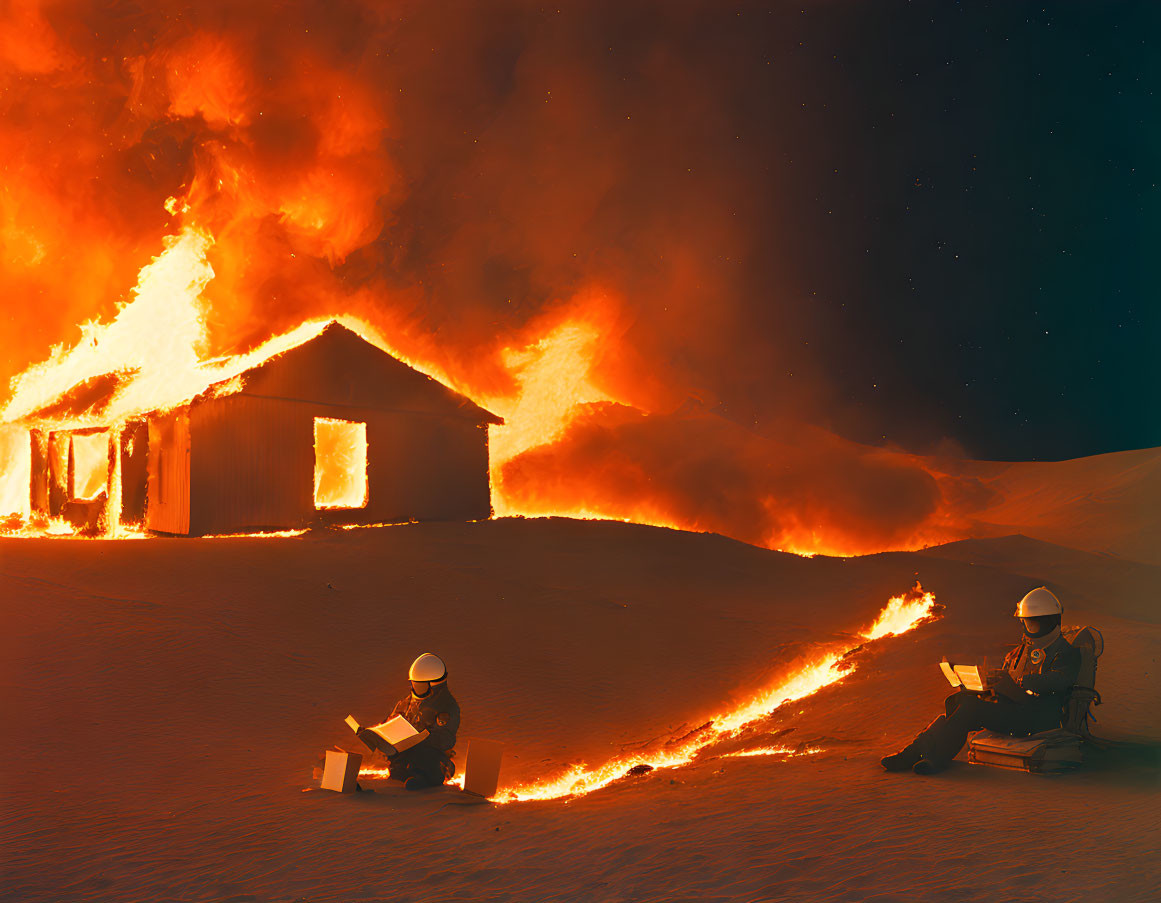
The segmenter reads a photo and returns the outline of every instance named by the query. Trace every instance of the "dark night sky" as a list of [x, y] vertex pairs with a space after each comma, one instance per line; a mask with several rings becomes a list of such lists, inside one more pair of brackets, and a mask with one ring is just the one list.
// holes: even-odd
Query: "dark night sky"
[[[828, 4], [806, 8], [789, 47], [785, 34], [771, 35], [772, 55], [809, 53], [806, 69], [816, 77], [800, 91], [803, 142], [771, 160], [798, 172], [797, 193], [770, 201], [782, 221], [789, 212], [800, 224], [799, 289], [810, 311], [801, 328], [824, 362], [838, 400], [832, 423], [850, 437], [922, 448], [944, 436], [959, 441], [973, 456], [1001, 459], [1058, 459], [1160, 444], [1161, 314], [1157, 244], [1161, 237], [1161, 121], [1157, 117], [1161, 70], [1155, 42], [1161, 35], [1161, 3], [892, 3]], [[777, 94], [786, 67], [760, 88]], [[809, 251], [821, 243], [832, 249], [827, 259]], [[821, 136], [834, 143], [817, 153]]]

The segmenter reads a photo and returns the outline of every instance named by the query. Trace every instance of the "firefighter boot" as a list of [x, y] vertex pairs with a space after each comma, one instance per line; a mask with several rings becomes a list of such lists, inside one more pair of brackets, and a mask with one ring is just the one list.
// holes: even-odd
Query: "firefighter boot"
[[881, 764], [888, 772], [903, 772], [913, 770], [915, 765], [926, 757], [929, 748], [933, 730], [937, 730], [940, 725], [947, 719], [941, 715], [936, 718], [926, 729], [916, 736], [914, 740], [899, 752], [881, 759]]
[[913, 771], [920, 774], [935, 773], [924, 769], [935, 757], [933, 753], [938, 744], [939, 735], [947, 719], [945, 715], [940, 715], [906, 747], [897, 754], [883, 758], [880, 762], [886, 770], [894, 772]]
[[889, 772], [901, 772], [910, 771], [922, 757], [922, 753], [917, 742], [914, 741], [897, 753], [881, 758], [881, 765]]

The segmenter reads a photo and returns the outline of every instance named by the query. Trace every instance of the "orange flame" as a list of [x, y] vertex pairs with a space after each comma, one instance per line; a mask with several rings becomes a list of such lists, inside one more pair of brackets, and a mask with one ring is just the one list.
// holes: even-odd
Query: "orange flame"
[[[129, 418], [178, 406], [208, 390], [218, 397], [242, 390], [241, 373], [314, 337], [336, 319], [388, 353], [435, 378], [451, 382], [443, 373], [412, 361], [389, 346], [375, 329], [359, 319], [344, 316], [312, 319], [246, 353], [215, 360], [204, 360], [207, 343], [206, 311], [201, 293], [215, 275], [206, 258], [214, 239], [198, 226], [191, 225], [164, 239], [164, 250], [141, 270], [130, 301], [120, 305], [112, 322], [82, 324], [81, 339], [73, 348], [55, 347], [46, 361], [29, 368], [13, 380], [11, 397], [0, 415], [0, 514], [16, 514], [21, 525], [9, 535], [63, 535], [66, 531], [59, 524], [51, 530], [30, 528], [29, 488], [31, 455], [27, 422], [60, 430], [108, 427], [101, 435], [73, 436], [75, 474], [73, 498], [94, 499], [108, 482], [119, 492], [119, 470], [107, 471], [108, 433], [117, 434]], [[366, 436], [341, 438], [334, 425], [341, 421], [326, 421], [321, 449], [324, 466], [315, 476], [318, 507], [361, 507], [366, 501]], [[112, 390], [85, 410], [47, 417], [42, 414], [94, 377], [111, 377]], [[110, 518], [108, 537], [137, 535]], [[187, 211], [170, 197], [166, 209]], [[362, 481], [349, 476], [359, 471]]]
[[315, 453], [314, 500], [316, 508], [360, 508], [366, 506], [368, 500], [366, 424], [327, 418], [314, 418]]
[[83, 381], [102, 374], [121, 373], [135, 374], [102, 414], [103, 424], [83, 416], [59, 425], [63, 427], [102, 425], [136, 414], [167, 408], [186, 399], [187, 380], [199, 372], [206, 336], [205, 314], [200, 301], [201, 291], [214, 275], [205, 257], [213, 241], [207, 233], [190, 225], [177, 234], [164, 238], [165, 251], [142, 269], [131, 302], [123, 304], [110, 324], [86, 323], [81, 326], [82, 340], [67, 352], [59, 345], [44, 363], [31, 367], [14, 380], [12, 397], [0, 414], [0, 421], [18, 421], [53, 403]]
[[798, 749], [782, 746], [762, 747], [731, 752], [722, 754], [723, 758], [753, 757], [773, 755], [787, 757], [792, 757], [806, 755], [813, 755], [824, 751], [819, 747], [809, 747]]
[[874, 640], [882, 637], [901, 634], [911, 629], [920, 621], [928, 617], [932, 613], [935, 603], [934, 595], [922, 589], [921, 585], [918, 581], [910, 594], [892, 598], [871, 627], [863, 634], [867, 640]]
[[[594, 769], [584, 765], [573, 766], [561, 776], [550, 780], [505, 789], [496, 797], [497, 802], [558, 799], [591, 793], [623, 777], [636, 766], [647, 765], [654, 769], [673, 768], [693, 762], [701, 751], [727, 736], [736, 735], [747, 727], [771, 714], [787, 702], [807, 697], [832, 684], [836, 683], [854, 671], [854, 665], [843, 662], [843, 657], [855, 647], [831, 653], [797, 671], [743, 706], [717, 716], [707, 731], [700, 733], [671, 749], [652, 754], [637, 754], [616, 758]], [[892, 621], [892, 635], [910, 630], [932, 616], [935, 604], [934, 595], [917, 585], [911, 593], [891, 598], [875, 625], [863, 637], [869, 641], [887, 612], [907, 612], [912, 618], [906, 626], [897, 618]], [[734, 755], [779, 754], [780, 747], [772, 747], [765, 751], [738, 752]]]
[[519, 453], [533, 447], [554, 442], [565, 431], [577, 404], [608, 400], [608, 396], [592, 385], [589, 374], [594, 344], [600, 340], [600, 333], [587, 322], [577, 319], [564, 323], [533, 344], [521, 349], [507, 348], [503, 355], [505, 363], [522, 388], [514, 403], [502, 398], [488, 402], [504, 415], [505, 425], [496, 429], [490, 440], [490, 452], [495, 465], [501, 465]]
[[107, 487], [109, 434], [107, 430], [97, 433], [73, 436], [72, 444], [74, 471], [72, 497], [81, 500], [93, 500]]
[[[505, 396], [483, 395], [439, 366], [404, 355], [369, 322], [344, 314], [312, 319], [250, 351], [225, 358], [207, 360], [208, 333], [203, 292], [215, 277], [207, 256], [215, 241], [208, 231], [193, 223], [164, 239], [164, 251], [140, 271], [130, 302], [121, 305], [112, 323], [84, 323], [81, 341], [68, 351], [59, 345], [44, 363], [31, 367], [13, 381], [12, 397], [0, 413], [0, 424], [46, 423], [45, 413], [87, 382], [107, 379], [113, 389], [88, 409], [49, 419], [51, 429], [118, 428], [131, 418], [172, 408], [208, 391], [218, 396], [240, 391], [244, 372], [318, 334], [335, 319], [391, 355], [504, 416], [505, 424], [490, 428], [489, 447], [493, 510], [497, 516], [548, 516], [625, 521], [696, 532], [715, 531], [796, 554], [850, 554], [867, 549], [843, 540], [830, 541], [826, 518], [798, 516], [773, 497], [757, 500], [757, 509], [776, 512], [777, 532], [741, 536], [717, 515], [688, 508], [631, 460], [632, 452], [611, 452], [613, 460], [629, 460], [630, 478], [621, 482], [606, 469], [579, 476], [574, 468], [552, 476], [539, 472], [531, 482], [511, 479], [527, 456], [557, 447], [581, 418], [596, 409], [621, 411], [653, 423], [655, 416], [604, 389], [596, 377], [618, 325], [616, 304], [595, 290], [576, 296], [567, 315], [535, 322], [523, 338], [498, 355], [516, 390]], [[26, 430], [0, 428], [0, 512], [29, 520], [30, 449]], [[367, 501], [366, 479], [341, 485], [340, 474], [353, 472], [343, 464], [333, 473], [315, 472], [317, 507], [359, 507]], [[166, 208], [174, 215], [190, 215], [190, 204], [170, 197]], [[892, 548], [916, 548], [928, 537], [917, 536]], [[224, 66], [231, 58], [227, 48], [213, 57]], [[119, 489], [119, 474], [109, 474], [110, 492]], [[229, 80], [228, 66], [212, 77]], [[109, 518], [112, 536], [121, 527]], [[223, 122], [237, 117], [226, 109]]]
[[[745, 330], [750, 268], [738, 267], [744, 219], [699, 177], [668, 186], [658, 203], [620, 204], [642, 187], [633, 166], [655, 165], [652, 140], [609, 157], [603, 129], [585, 127], [613, 108], [587, 89], [528, 106], [525, 91], [551, 75], [551, 57], [536, 58], [487, 121], [447, 122], [429, 99], [444, 90], [442, 78], [414, 80], [410, 53], [380, 52], [386, 44], [417, 48], [422, 41], [395, 40], [404, 20], [364, 5], [352, 19], [278, 6], [285, 27], [272, 40], [262, 10], [175, 16], [164, 4], [145, 4], [133, 28], [76, 29], [76, 18], [39, 0], [13, 0], [0, 15], [0, 52], [9, 116], [0, 139], [6, 179], [0, 194], [0, 237], [8, 295], [24, 299], [10, 330], [15, 360], [29, 360], [22, 336], [39, 313], [56, 328], [70, 310], [97, 311], [132, 284], [138, 253], [160, 220], [157, 201], [174, 189], [164, 207], [179, 225], [110, 324], [85, 323], [79, 344], [18, 376], [0, 422], [28, 421], [87, 379], [116, 376], [113, 402], [52, 421], [52, 428], [116, 427], [127, 417], [166, 409], [246, 368], [250, 355], [209, 364], [205, 357], [254, 341], [257, 325], [279, 332], [305, 318], [365, 315], [425, 364], [421, 369], [507, 418], [491, 435], [493, 504], [496, 514], [613, 519], [725, 534], [759, 545], [806, 554], [860, 554], [953, 539], [948, 522], [972, 495], [882, 481], [829, 460], [819, 493], [793, 494], [777, 478], [759, 486], [752, 474], [782, 464], [755, 429], [754, 453], [710, 452], [691, 429], [657, 458], [689, 457], [689, 471], [714, 471], [703, 497], [657, 472], [656, 463], [617, 444], [589, 474], [569, 466], [553, 486], [539, 470], [526, 488], [505, 468], [532, 451], [567, 445], [586, 407], [631, 409], [655, 425], [688, 400], [710, 412], [734, 404], [733, 425], [757, 426], [741, 408], [792, 410], [796, 405], [751, 397], [771, 361], [755, 358]], [[28, 436], [0, 437], [0, 512], [28, 518]], [[537, 154], [534, 139], [540, 126], [572, 136], [557, 154]], [[473, 37], [492, 32], [468, 26], [448, 59], [476, 60]], [[444, 28], [433, 18], [408, 16], [406, 29]], [[606, 463], [626, 459], [628, 477], [619, 483]], [[536, 109], [550, 116], [537, 125], [520, 112]], [[827, 489], [846, 480], [870, 491]], [[602, 293], [627, 295], [623, 311]], [[403, 86], [412, 83], [436, 88], [429, 96]], [[750, 495], [751, 506], [715, 494]], [[259, 357], [277, 353], [278, 342], [255, 351]], [[664, 182], [646, 179], [646, 195]], [[914, 464], [911, 477], [932, 477]], [[709, 398], [715, 386], [731, 398]]]
[[[746, 704], [716, 716], [707, 728], [666, 748], [650, 752], [618, 756], [599, 766], [574, 765], [552, 778], [502, 789], [493, 800], [499, 803], [562, 799], [589, 794], [625, 777], [635, 769], [662, 770], [694, 763], [702, 751], [726, 738], [739, 735], [744, 729], [769, 716], [786, 703], [807, 697], [853, 673], [855, 666], [843, 658], [862, 644], [857, 644], [840, 651], [832, 652], [796, 671]], [[906, 632], [935, 616], [936, 600], [917, 583], [912, 592], [891, 598], [871, 628], [861, 635], [865, 642]], [[779, 745], [724, 753], [725, 757], [746, 757], [766, 755], [793, 756], [819, 753], [822, 749], [815, 747], [796, 749]], [[387, 777], [387, 768], [369, 767], [361, 770], [361, 777]], [[889, 618], [890, 630], [881, 626]]]

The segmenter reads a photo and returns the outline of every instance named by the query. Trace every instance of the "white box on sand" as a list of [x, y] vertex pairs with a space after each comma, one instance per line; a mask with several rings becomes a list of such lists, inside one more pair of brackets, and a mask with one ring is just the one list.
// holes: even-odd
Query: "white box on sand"
[[326, 750], [326, 758], [324, 770], [320, 786], [324, 789], [340, 792], [354, 792], [357, 786], [357, 782], [362, 760], [362, 754], [338, 749]]
[[466, 758], [464, 791], [488, 798], [496, 793], [504, 744], [494, 741], [479, 739], [470, 739]]

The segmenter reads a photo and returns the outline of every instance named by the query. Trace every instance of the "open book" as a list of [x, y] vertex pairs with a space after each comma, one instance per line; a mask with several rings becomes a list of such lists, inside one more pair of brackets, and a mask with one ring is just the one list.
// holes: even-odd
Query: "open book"
[[943, 660], [940, 665], [945, 677], [953, 687], [963, 686], [967, 690], [975, 692], [983, 692], [986, 688], [986, 683], [981, 668], [976, 665], [960, 665], [952, 664]]
[[[426, 730], [419, 732], [402, 716], [396, 716], [384, 722], [367, 728], [396, 750], [402, 752], [425, 740], [430, 733]], [[345, 720], [348, 726], [357, 734], [362, 728], [354, 717], [349, 715]]]

